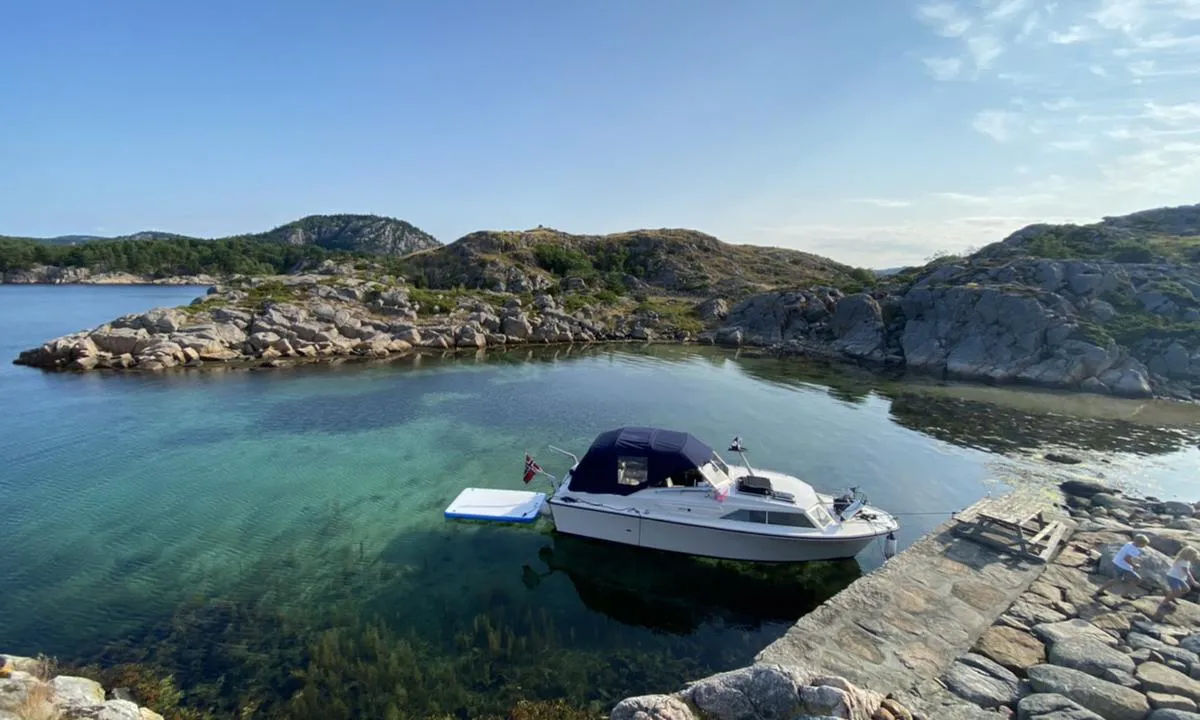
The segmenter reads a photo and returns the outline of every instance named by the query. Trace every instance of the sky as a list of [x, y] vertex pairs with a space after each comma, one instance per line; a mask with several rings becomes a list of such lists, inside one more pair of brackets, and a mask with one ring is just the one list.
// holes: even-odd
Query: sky
[[1085, 222], [1147, 208], [1200, 202], [1200, 0], [577, 0], [354, 0], [209, 0], [187, 3], [147, 0], [0, 2], [0, 234], [42, 236], [77, 233], [115, 235], [151, 229], [208, 237], [265, 230], [311, 213], [372, 213], [406, 219], [446, 243], [474, 230], [548, 226], [582, 234], [665, 227], [696, 228], [730, 242], [794, 247], [870, 268], [922, 262], [932, 254], [980, 247], [1032, 222]]

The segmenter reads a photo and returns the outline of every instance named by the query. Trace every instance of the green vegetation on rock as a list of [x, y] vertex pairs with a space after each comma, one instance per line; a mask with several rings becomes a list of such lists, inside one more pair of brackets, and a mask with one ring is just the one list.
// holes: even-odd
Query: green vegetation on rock
[[1034, 224], [1018, 230], [1002, 241], [987, 246], [975, 254], [980, 258], [997, 259], [1021, 256], [1054, 259], [1106, 260], [1123, 263], [1181, 262], [1187, 263], [1200, 262], [1200, 203], [1198, 205], [1153, 209], [1118, 217], [1107, 217], [1100, 222], [1086, 225], [1064, 225]]

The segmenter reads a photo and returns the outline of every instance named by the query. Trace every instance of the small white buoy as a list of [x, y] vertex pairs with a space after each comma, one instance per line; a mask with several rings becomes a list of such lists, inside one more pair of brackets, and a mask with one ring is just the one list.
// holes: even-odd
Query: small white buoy
[[891, 559], [897, 554], [898, 542], [893, 532], [889, 532], [885, 540], [884, 551], [885, 559]]

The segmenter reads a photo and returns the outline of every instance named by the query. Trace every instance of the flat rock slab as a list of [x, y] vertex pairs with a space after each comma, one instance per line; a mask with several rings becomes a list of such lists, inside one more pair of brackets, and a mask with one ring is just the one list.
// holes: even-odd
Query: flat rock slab
[[1081, 671], [1098, 678], [1105, 679], [1106, 671], [1113, 670], [1125, 673], [1133, 673], [1136, 664], [1129, 655], [1122, 653], [1090, 636], [1083, 635], [1064, 639], [1053, 644], [1049, 654], [1049, 659], [1052, 664]]
[[1018, 700], [1019, 680], [1013, 672], [986, 658], [978, 655], [968, 654], [953, 663], [942, 678], [948, 689], [960, 697], [983, 708], [994, 708], [1010, 705]]
[[1148, 716], [1146, 720], [1200, 720], [1200, 714], [1191, 712], [1172, 709], [1156, 709]]
[[1136, 651], [1145, 650], [1156, 652], [1165, 658], [1172, 659], [1187, 665], [1200, 664], [1200, 656], [1190, 650], [1180, 647], [1168, 645], [1157, 639], [1131, 630], [1127, 635], [1125, 639], [1128, 646]]
[[1026, 668], [1046, 662], [1046, 652], [1044, 644], [1030, 633], [1011, 627], [996, 625], [986, 630], [975, 645], [975, 652], [989, 658], [1004, 667], [1022, 676]]
[[[857, 581], [799, 620], [786, 634], [759, 653], [755, 662], [808, 666], [830, 674], [839, 675], [861, 687], [886, 692], [903, 692], [924, 679], [941, 676], [1033, 582], [1046, 566], [953, 535], [950, 520], [875, 571]], [[1055, 588], [1056, 599], [1062, 601], [1062, 593]]]
[[1152, 708], [1159, 709], [1172, 709], [1193, 712], [1197, 709], [1197, 703], [1189, 698], [1181, 696], [1152, 691], [1145, 693], [1148, 699]]
[[[1173, 607], [1168, 609], [1166, 613], [1160, 617], [1160, 622], [1200, 631], [1200, 606], [1184, 599], [1178, 599]], [[1154, 617], [1162, 596], [1151, 596], [1137, 599], [1128, 604], [1133, 608], [1147, 617]]]
[[1017, 720], [1106, 720], [1101, 716], [1084, 708], [1066, 697], [1055, 693], [1034, 693], [1021, 699], [1017, 708]]
[[1056, 693], [1109, 720], [1143, 720], [1150, 710], [1149, 702], [1145, 696], [1135, 690], [1102, 680], [1077, 670], [1050, 665], [1040, 665], [1029, 668], [1028, 676], [1035, 693]]
[[1185, 674], [1159, 663], [1147, 662], [1138, 666], [1134, 676], [1145, 690], [1185, 697], [1195, 701], [1200, 701], [1200, 681], [1195, 680]]
[[1051, 607], [1024, 599], [1018, 599], [1008, 610], [1008, 614], [1023, 621], [1030, 626], [1039, 624], [1060, 622], [1068, 619], [1068, 616]]
[[1115, 637], [1084, 620], [1076, 618], [1060, 622], [1035, 625], [1033, 631], [1038, 637], [1051, 646], [1058, 642], [1069, 639], [1083, 637], [1091, 638], [1100, 643], [1114, 648], [1118, 642]]

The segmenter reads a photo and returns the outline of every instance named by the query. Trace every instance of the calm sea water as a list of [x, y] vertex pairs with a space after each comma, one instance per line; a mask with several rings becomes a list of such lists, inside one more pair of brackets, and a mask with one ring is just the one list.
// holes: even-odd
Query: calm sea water
[[[25, 654], [44, 652], [75, 662], [140, 662], [171, 672], [196, 700], [231, 710], [256, 697], [265, 716], [338, 717], [497, 712], [517, 699], [561, 697], [602, 708], [624, 695], [673, 687], [681, 680], [744, 664], [808, 609], [883, 560], [876, 546], [854, 561], [773, 570], [627, 550], [559, 537], [546, 527], [497, 527], [445, 522], [441, 511], [464, 486], [521, 488], [522, 455], [528, 450], [552, 473], [567, 467], [549, 444], [582, 452], [598, 432], [624, 423], [686, 428], [719, 448], [741, 434], [755, 464], [796, 474], [829, 491], [860, 484], [874, 502], [904, 515], [903, 546], [986, 493], [1026, 482], [1052, 482], [1069, 473], [1097, 475], [1162, 496], [1195, 499], [1197, 414], [1190, 408], [964, 387], [888, 383], [816, 370], [797, 362], [746, 358], [726, 351], [676, 348], [518, 351], [486, 359], [468, 356], [264, 371], [167, 373], [162, 375], [52, 374], [8, 364], [20, 350], [128, 312], [189, 302], [203, 287], [0, 287], [0, 536], [1, 650]], [[1088, 461], [1079, 467], [1047, 468], [1026, 459], [1052, 444]]]

